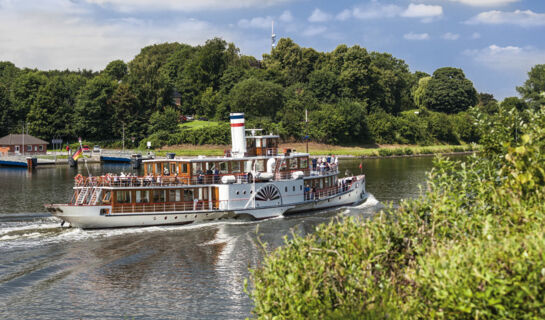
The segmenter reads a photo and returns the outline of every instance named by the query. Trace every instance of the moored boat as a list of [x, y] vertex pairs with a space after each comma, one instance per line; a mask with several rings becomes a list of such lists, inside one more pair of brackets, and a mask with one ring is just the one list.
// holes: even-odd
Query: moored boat
[[271, 134], [265, 136], [260, 129], [245, 130], [243, 113], [231, 113], [231, 125], [232, 147], [223, 157], [206, 157], [144, 160], [144, 176], [107, 175], [92, 177], [76, 176], [73, 197], [69, 204], [46, 204], [49, 212], [75, 227], [88, 228], [104, 228], [183, 224], [216, 219], [245, 217], [253, 219], [265, 219], [292, 213], [360, 203], [366, 200], [365, 177], [361, 175], [338, 179], [338, 166], [334, 161], [318, 163], [311, 161], [308, 153], [301, 153], [290, 150], [278, 153], [279, 136]]

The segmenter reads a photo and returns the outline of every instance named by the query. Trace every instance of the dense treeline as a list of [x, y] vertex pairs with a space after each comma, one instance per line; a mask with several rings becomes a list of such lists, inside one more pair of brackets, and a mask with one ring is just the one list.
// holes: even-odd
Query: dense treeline
[[452, 161], [439, 157], [430, 173], [425, 191], [420, 198], [401, 202], [399, 208], [391, 209], [364, 220], [348, 219], [318, 226], [315, 232], [303, 237], [295, 234], [284, 246], [274, 250], [252, 274], [251, 296], [255, 303], [254, 314], [260, 319], [539, 319], [545, 318], [545, 233], [543, 229], [545, 214], [545, 81], [544, 66], [535, 66], [530, 73], [528, 81], [519, 89], [528, 99], [532, 108], [521, 109], [520, 101], [511, 99], [497, 106], [493, 114], [477, 109], [471, 111], [481, 133], [482, 152], [463, 161]]
[[[250, 56], [241, 55], [235, 45], [215, 37], [199, 47], [176, 43], [165, 43], [146, 47], [130, 62], [112, 61], [101, 72], [81, 71], [43, 71], [18, 68], [9, 62], [0, 62], [0, 136], [21, 130], [25, 122], [30, 133], [46, 140], [57, 137], [72, 141], [79, 136], [91, 141], [120, 140], [124, 128], [126, 138], [135, 137], [137, 142], [152, 139], [156, 145], [194, 141], [198, 143], [223, 143], [229, 127], [203, 129], [201, 133], [210, 139], [192, 139], [177, 126], [179, 115], [191, 115], [226, 121], [229, 112], [244, 111], [250, 123], [278, 133], [285, 139], [300, 139], [308, 134], [314, 141], [343, 144], [380, 143], [412, 143], [427, 144], [437, 142], [455, 143], [477, 141], [476, 128], [466, 121], [468, 107], [479, 105], [491, 113], [497, 112], [498, 104], [489, 94], [477, 94], [472, 84], [460, 69], [447, 67], [436, 70], [432, 76], [422, 72], [411, 73], [406, 63], [386, 53], [369, 52], [362, 47], [341, 45], [331, 52], [318, 52], [311, 48], [302, 48], [290, 39], [281, 39], [276, 47], [260, 61]], [[510, 102], [527, 109], [526, 101], [511, 97]], [[305, 108], [309, 113], [309, 125], [304, 127]], [[520, 92], [528, 99], [527, 88], [521, 88]]]

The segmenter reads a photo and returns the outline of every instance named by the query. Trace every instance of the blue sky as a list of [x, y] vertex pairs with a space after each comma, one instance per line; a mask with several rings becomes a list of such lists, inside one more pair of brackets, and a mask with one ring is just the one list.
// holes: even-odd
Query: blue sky
[[131, 60], [143, 46], [157, 43], [178, 41], [195, 45], [217, 36], [233, 42], [241, 49], [241, 53], [258, 57], [270, 50], [271, 21], [275, 21], [276, 38], [289, 37], [301, 46], [314, 48], [320, 51], [332, 51], [338, 44], [359, 45], [371, 51], [387, 52], [406, 61], [412, 71], [420, 70], [431, 73], [437, 68], [447, 66], [461, 67], [478, 91], [492, 93], [499, 99], [516, 94], [515, 87], [523, 83], [531, 66], [540, 63], [545, 65], [545, 0], [409, 0], [387, 1], [372, 0], [356, 1], [266, 0], [39, 0], [0, 0], [0, 59], [14, 62], [17, 66], [44, 69], [103, 69], [109, 61], [116, 59]]

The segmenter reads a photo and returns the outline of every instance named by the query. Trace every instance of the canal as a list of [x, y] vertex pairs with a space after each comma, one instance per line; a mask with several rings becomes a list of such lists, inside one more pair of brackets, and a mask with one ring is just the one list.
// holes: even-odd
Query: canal
[[[257, 266], [264, 256], [257, 239], [266, 242], [273, 248], [283, 244], [283, 235], [289, 235], [292, 230], [301, 234], [312, 232], [316, 225], [341, 217], [354, 216], [370, 216], [382, 208], [385, 201], [397, 205], [401, 199], [416, 197], [419, 193], [418, 186], [425, 183], [426, 172], [432, 168], [433, 157], [412, 158], [364, 159], [362, 168], [367, 180], [367, 189], [373, 196], [363, 205], [255, 222], [247, 221], [227, 221], [177, 226], [84, 231], [76, 228], [61, 228], [59, 220], [50, 216], [44, 209], [43, 203], [61, 203], [69, 201], [72, 194], [73, 177], [78, 173], [91, 174], [130, 172], [130, 166], [118, 165], [81, 165], [76, 170], [67, 166], [35, 169], [31, 171], [24, 169], [0, 168], [0, 319], [57, 319], [61, 318], [104, 319], [116, 318], [199, 319], [243, 319], [251, 314], [252, 302], [244, 291], [243, 280], [249, 276], [248, 268]], [[360, 173], [360, 160], [341, 160], [340, 172]]]

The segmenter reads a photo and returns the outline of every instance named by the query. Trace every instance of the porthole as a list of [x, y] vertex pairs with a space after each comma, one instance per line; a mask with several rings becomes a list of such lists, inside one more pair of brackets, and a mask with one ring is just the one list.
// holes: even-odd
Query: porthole
[[341, 197], [339, 197], [339, 200], [341, 200]]
[[165, 215], [164, 220], [167, 220], [167, 216], [166, 217]]
[[177, 217], [176, 215], [174, 219], [175, 219], [176, 221]]
[[286, 186], [285, 188], [285, 192], [288, 192], [288, 187]]
[[253, 190], [250, 190], [250, 194], [254, 193], [253, 192]]
[[297, 187], [293, 186], [293, 190], [295, 193], [296, 188]]
[[301, 184], [300, 186], [300, 190], [304, 189], [303, 188]]
[[238, 191], [236, 191], [236, 195], [239, 195], [241, 193]]
[[246, 193], [246, 191], [243, 191], [244, 196]]
[[197, 215], [195, 215], [194, 218], [197, 218]]

